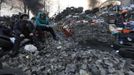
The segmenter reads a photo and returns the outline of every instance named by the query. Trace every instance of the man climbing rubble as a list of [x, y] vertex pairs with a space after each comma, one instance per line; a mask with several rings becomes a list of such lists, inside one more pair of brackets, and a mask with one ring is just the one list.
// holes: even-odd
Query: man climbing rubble
[[29, 17], [27, 14], [22, 14], [20, 17], [20, 21], [15, 24], [14, 28], [15, 40], [16, 38], [15, 43], [13, 49], [13, 53], [11, 53], [11, 56], [15, 56], [17, 54], [20, 47], [20, 42], [25, 38], [27, 38], [33, 41], [33, 37], [35, 29], [35, 28], [34, 24], [30, 21], [28, 21]]
[[46, 31], [51, 33], [53, 37], [54, 40], [58, 40], [58, 38], [57, 38], [55, 33], [52, 27], [49, 27], [49, 19], [48, 14], [47, 14], [43, 12], [39, 12], [36, 18], [36, 21], [35, 22], [37, 30]]

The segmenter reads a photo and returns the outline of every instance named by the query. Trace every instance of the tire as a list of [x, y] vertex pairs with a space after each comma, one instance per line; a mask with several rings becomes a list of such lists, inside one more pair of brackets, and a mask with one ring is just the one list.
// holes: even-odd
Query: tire
[[133, 47], [129, 48], [131, 47], [127, 48], [121, 48], [119, 51], [119, 55], [121, 55], [123, 57], [130, 58], [134, 59], [134, 48]]
[[11, 48], [13, 47], [13, 43], [9, 40], [11, 39], [5, 39], [2, 37], [0, 37], [0, 47], [5, 50], [11, 50]]
[[131, 48], [133, 45], [131, 43], [121, 44], [117, 43], [113, 43], [111, 47], [116, 50], [120, 50], [122, 48]]
[[133, 32], [128, 34], [127, 35], [127, 39], [128, 37], [132, 39], [132, 42], [134, 42], [134, 35], [133, 37], [134, 33]]

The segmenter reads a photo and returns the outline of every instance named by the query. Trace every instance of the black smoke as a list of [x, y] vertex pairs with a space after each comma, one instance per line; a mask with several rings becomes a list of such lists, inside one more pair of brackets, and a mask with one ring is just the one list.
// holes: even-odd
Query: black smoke
[[31, 10], [33, 14], [38, 14], [36, 13], [40, 11], [40, 9], [41, 9], [45, 6], [41, 3], [39, 2], [42, 0], [20, 0], [24, 3], [24, 7], [25, 6], [30, 10]]
[[98, 2], [98, 0], [88, 0], [89, 4], [89, 7], [94, 8], [95, 8]]

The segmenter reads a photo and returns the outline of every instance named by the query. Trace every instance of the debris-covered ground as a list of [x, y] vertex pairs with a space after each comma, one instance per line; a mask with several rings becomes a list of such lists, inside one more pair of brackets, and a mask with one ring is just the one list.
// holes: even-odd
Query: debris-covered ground
[[[22, 49], [17, 57], [13, 58], [11, 58], [7, 55], [3, 56], [0, 60], [2, 63], [4, 67], [8, 67], [20, 69], [24, 71], [27, 75], [134, 75], [134, 61], [131, 59], [123, 58], [119, 56], [117, 51], [109, 47], [109, 43], [110, 43], [112, 37], [108, 29], [108, 25], [104, 20], [103, 18], [96, 18], [90, 15], [82, 14], [77, 14], [75, 15], [71, 15], [67, 16], [57, 23], [58, 26], [55, 29], [59, 37], [59, 41], [53, 41], [51, 37], [46, 39], [45, 44], [44, 42], [45, 47], [43, 50], [39, 51], [35, 51], [34, 53], [26, 52]], [[72, 30], [72, 34], [71, 37], [65, 37], [65, 36], [60, 28], [65, 26], [68, 29]], [[95, 20], [95, 23], [91, 23], [92, 20]]]
[[[104, 50], [98, 49], [94, 49], [89, 46], [85, 47], [83, 47], [79, 45], [76, 46], [76, 47], [64, 49], [60, 49], [52, 48], [52, 46], [49, 47], [39, 52], [38, 51], [33, 54], [31, 53], [21, 53], [15, 58], [11, 58], [7, 56], [5, 56], [0, 60], [3, 61], [3, 66], [14, 68], [18, 68], [21, 69], [29, 75], [67, 75], [133, 75], [134, 73], [134, 61], [133, 61], [130, 59], [126, 59], [121, 57], [114, 51], [109, 51], [112, 49], [108, 49], [108, 48]], [[33, 73], [35, 74], [32, 74]]]

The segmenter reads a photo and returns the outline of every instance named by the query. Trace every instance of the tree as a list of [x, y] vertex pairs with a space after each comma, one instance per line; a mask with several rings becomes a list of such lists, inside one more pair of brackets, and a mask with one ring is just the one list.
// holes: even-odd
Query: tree
[[33, 14], [37, 14], [37, 13], [40, 9], [44, 8], [44, 5], [41, 3], [39, 2], [42, 0], [20, 0], [23, 2], [24, 6], [24, 13], [26, 13], [30, 10], [31, 10]]
[[24, 9], [24, 13], [27, 13], [27, 9], [26, 0], [23, 0]]
[[[6, 2], [4, 1], [6, 0], [0, 0], [0, 12], [2, 8], [2, 3]], [[0, 15], [1, 17], [1, 12]]]

